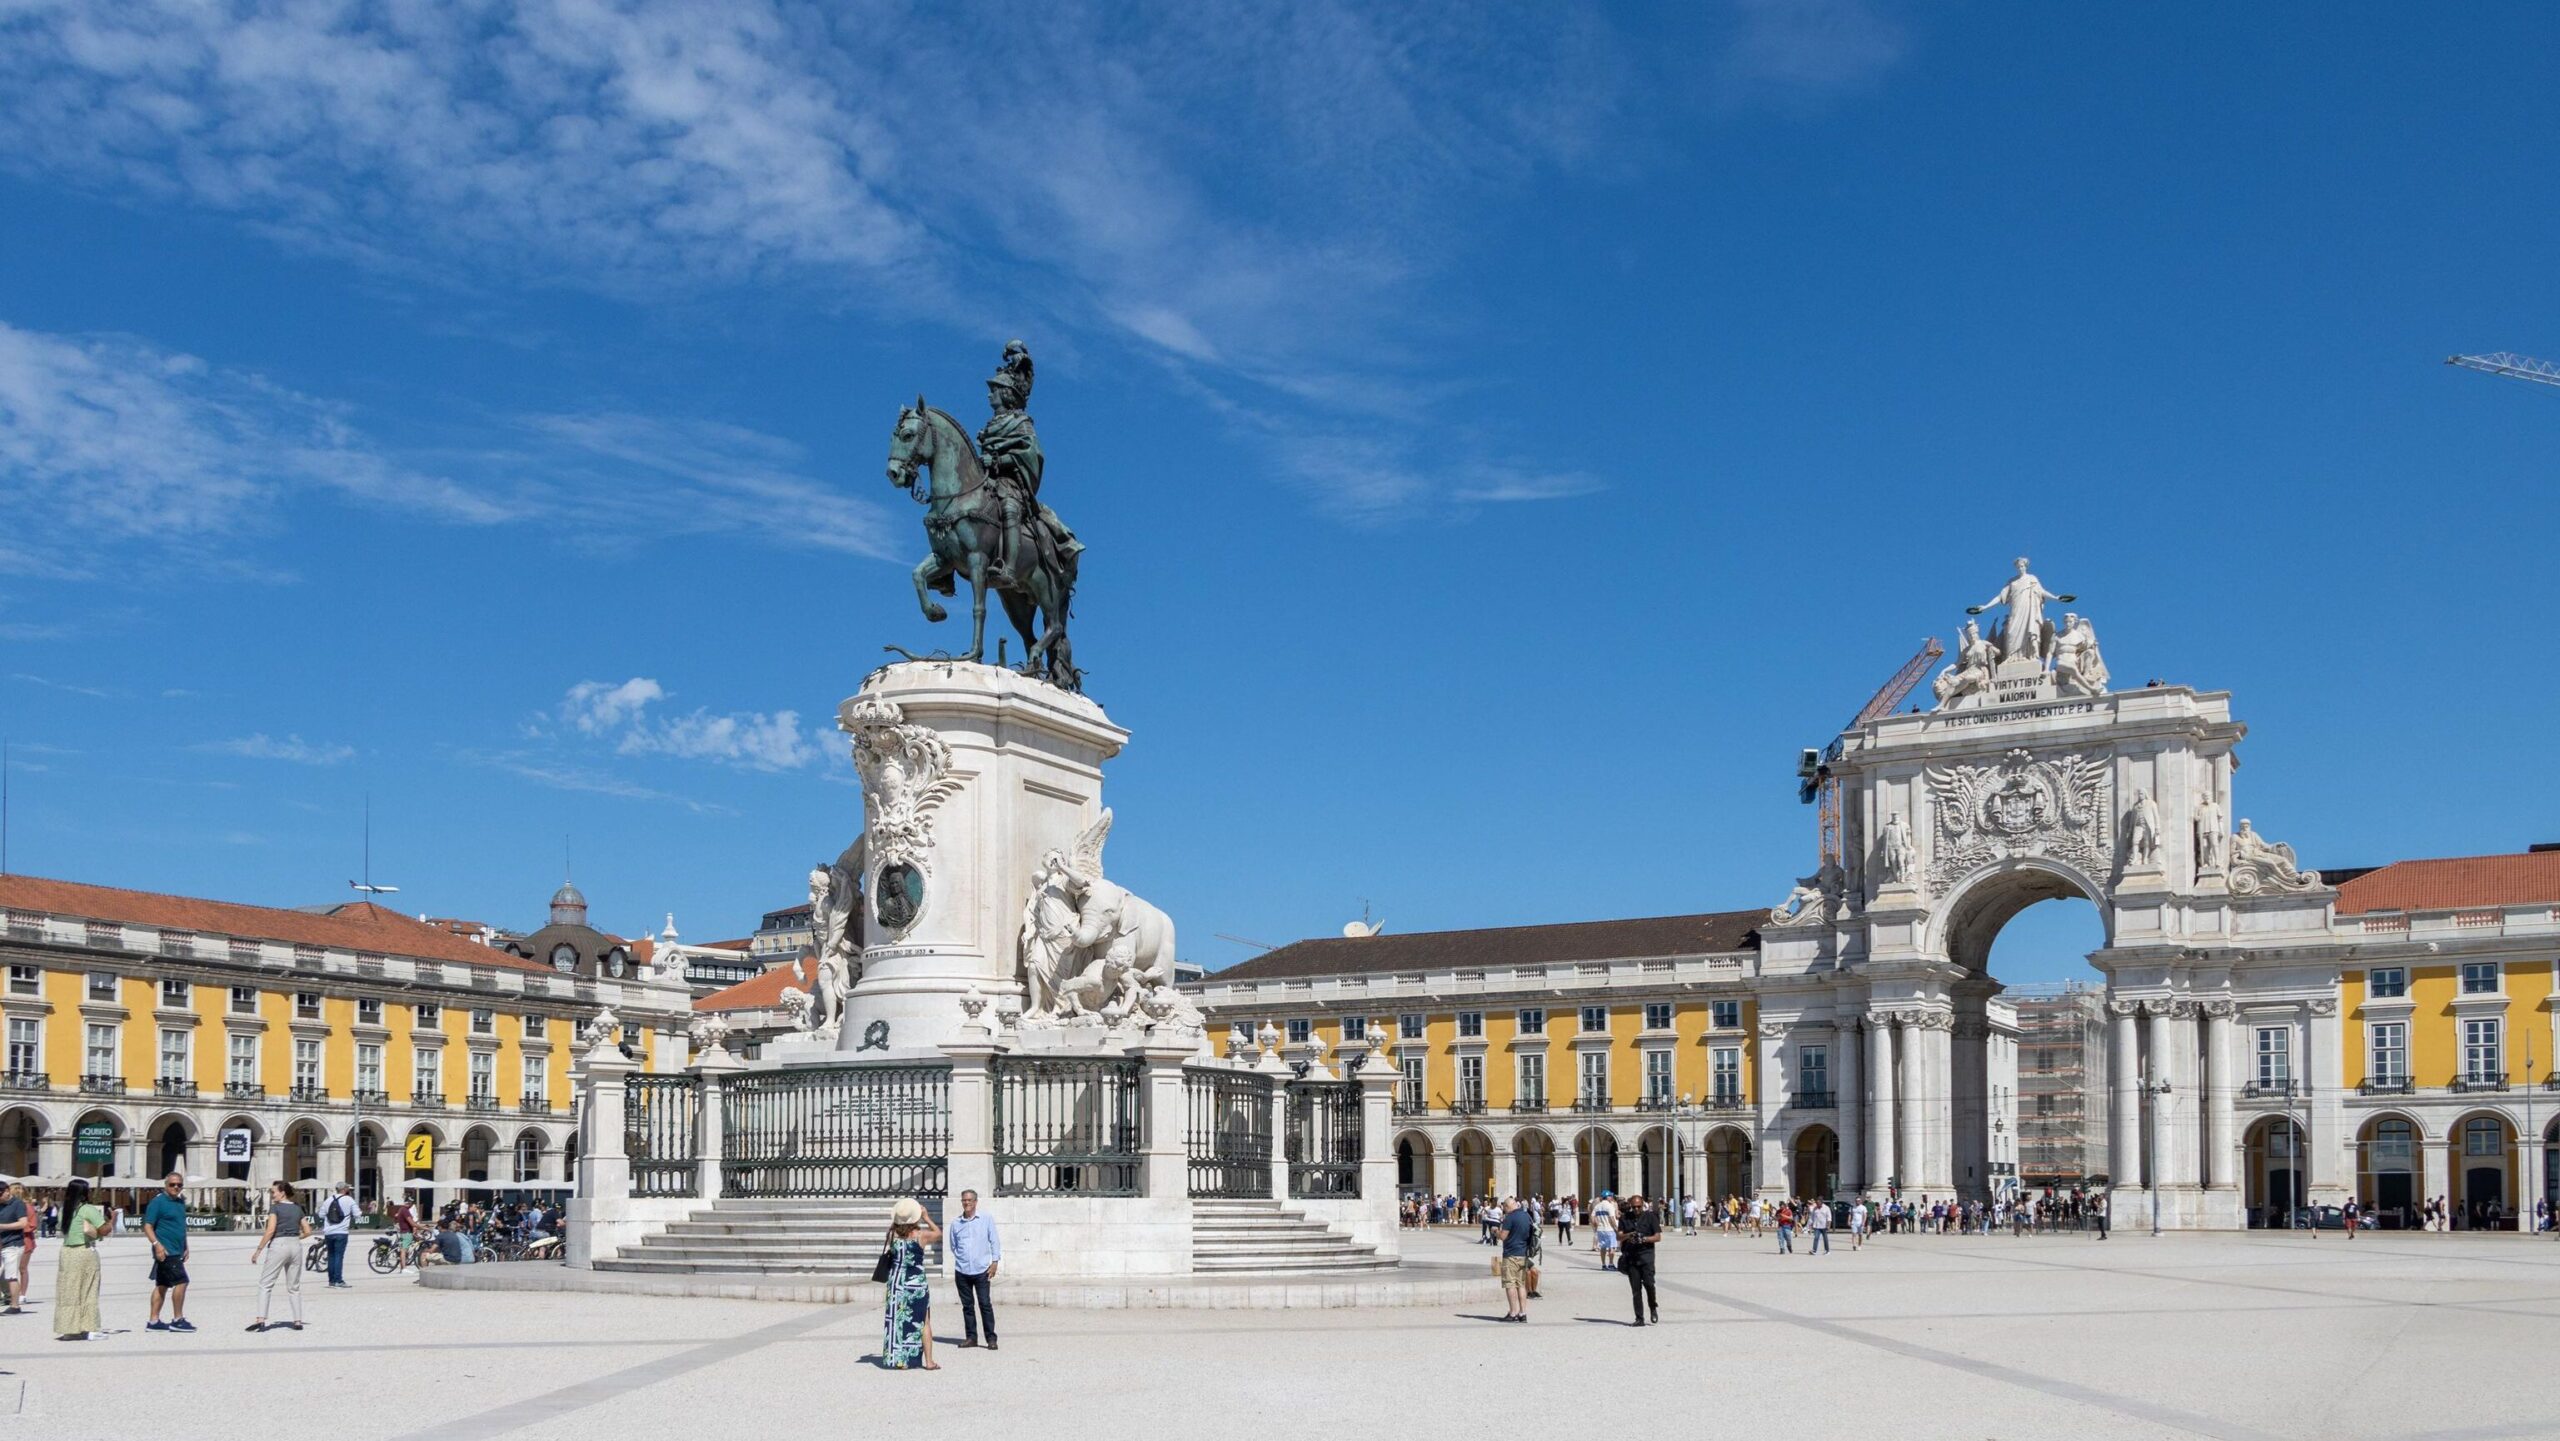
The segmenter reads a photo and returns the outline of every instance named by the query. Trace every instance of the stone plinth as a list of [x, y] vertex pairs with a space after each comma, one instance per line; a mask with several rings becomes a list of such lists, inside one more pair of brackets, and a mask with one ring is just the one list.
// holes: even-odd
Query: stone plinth
[[839, 709], [839, 724], [852, 733], [865, 783], [864, 948], [862, 974], [848, 998], [837, 1051], [870, 1059], [936, 1055], [964, 1021], [958, 999], [973, 987], [991, 999], [1019, 992], [1017, 938], [1034, 873], [1046, 851], [1068, 849], [1101, 811], [1101, 765], [1120, 751], [1128, 737], [1090, 700], [997, 667], [955, 662], [906, 662], [884, 667]]

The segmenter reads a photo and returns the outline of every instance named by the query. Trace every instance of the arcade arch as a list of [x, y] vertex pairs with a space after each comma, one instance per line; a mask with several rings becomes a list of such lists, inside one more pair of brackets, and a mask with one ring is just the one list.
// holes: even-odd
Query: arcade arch
[[1827, 1199], [1838, 1193], [1840, 1169], [1840, 1144], [1836, 1133], [1830, 1126], [1815, 1124], [1804, 1127], [1794, 1136], [1790, 1149], [1789, 1192], [1797, 1198]]
[[1433, 1151], [1429, 1138], [1421, 1132], [1407, 1131], [1398, 1135], [1395, 1142], [1398, 1171], [1398, 1185], [1400, 1194], [1431, 1191], [1434, 1187], [1431, 1167]]
[[42, 1113], [31, 1108], [17, 1107], [0, 1114], [0, 1177], [23, 1178], [37, 1174], [41, 1164], [40, 1147], [42, 1141], [49, 1133]]
[[1708, 1132], [1704, 1144], [1706, 1180], [1705, 1197], [1720, 1204], [1728, 1198], [1747, 1197], [1753, 1192], [1751, 1139], [1745, 1131], [1735, 1126], [1720, 1125]]
[[1493, 1149], [1490, 1139], [1481, 1130], [1470, 1129], [1459, 1132], [1451, 1139], [1457, 1179], [1457, 1195], [1464, 1199], [1479, 1199], [1491, 1194], [1493, 1189]]
[[1515, 1133], [1512, 1142], [1517, 1179], [1515, 1193], [1521, 1196], [1553, 1197], [1557, 1195], [1556, 1150], [1554, 1139], [1544, 1129], [1529, 1127]]
[[1590, 1126], [1576, 1133], [1573, 1144], [1577, 1173], [1581, 1179], [1580, 1196], [1586, 1200], [1621, 1191], [1618, 1163], [1618, 1142], [1616, 1136], [1604, 1127]]

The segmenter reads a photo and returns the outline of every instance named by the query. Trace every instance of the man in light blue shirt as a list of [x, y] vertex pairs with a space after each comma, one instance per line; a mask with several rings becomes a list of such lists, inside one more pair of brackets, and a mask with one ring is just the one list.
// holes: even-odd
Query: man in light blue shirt
[[961, 1194], [961, 1216], [946, 1228], [945, 1238], [961, 1303], [966, 1335], [959, 1345], [966, 1348], [979, 1345], [980, 1322], [983, 1316], [986, 1350], [999, 1349], [989, 1290], [1001, 1260], [1000, 1240], [994, 1221], [978, 1212], [978, 1194], [972, 1189]]

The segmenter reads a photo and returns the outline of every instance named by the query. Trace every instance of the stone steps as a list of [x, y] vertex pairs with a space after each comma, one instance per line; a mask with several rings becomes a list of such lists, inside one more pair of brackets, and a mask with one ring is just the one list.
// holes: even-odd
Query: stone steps
[[1393, 1270], [1397, 1262], [1379, 1256], [1373, 1247], [1357, 1244], [1323, 1223], [1270, 1201], [1214, 1200], [1195, 1203], [1193, 1269], [1196, 1274], [1244, 1275], [1253, 1274], [1357, 1273]]

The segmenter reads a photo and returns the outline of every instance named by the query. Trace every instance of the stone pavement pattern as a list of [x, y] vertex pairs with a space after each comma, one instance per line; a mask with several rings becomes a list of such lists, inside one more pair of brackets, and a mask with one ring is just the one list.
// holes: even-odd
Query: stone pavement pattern
[[[1343, 1423], [1364, 1434], [1483, 1435], [1510, 1429], [1704, 1427], [1708, 1435], [1873, 1433], [1907, 1441], [1935, 1438], [2359, 1438], [2443, 1441], [2560, 1436], [2560, 1398], [2542, 1361], [2560, 1341], [2560, 1245], [2520, 1237], [2188, 1234], [2161, 1238], [1896, 1238], [1829, 1257], [1776, 1256], [1773, 1240], [1672, 1236], [1663, 1246], [1663, 1327], [1628, 1329], [1625, 1287], [1581, 1251], [1551, 1254], [1545, 1294], [1527, 1327], [1494, 1326], [1484, 1311], [1007, 1311], [1002, 1353], [940, 1349], [940, 1374], [884, 1373], [864, 1363], [880, 1339], [875, 1308], [624, 1297], [435, 1292], [363, 1273], [352, 1293], [306, 1288], [307, 1332], [245, 1335], [256, 1297], [244, 1237], [200, 1238], [190, 1337], [143, 1333], [145, 1251], [129, 1239], [106, 1251], [108, 1340], [59, 1344], [46, 1333], [54, 1246], [39, 1253], [36, 1315], [0, 1321], [0, 1437], [407, 1438], [632, 1438], [1010, 1435], [1033, 1423], [1044, 1438], [1127, 1438], [1136, 1416], [1182, 1425]], [[1426, 1258], [1484, 1265], [1468, 1233], [1442, 1232], [1417, 1243]], [[936, 1317], [956, 1321], [956, 1305], [938, 1293]]]

